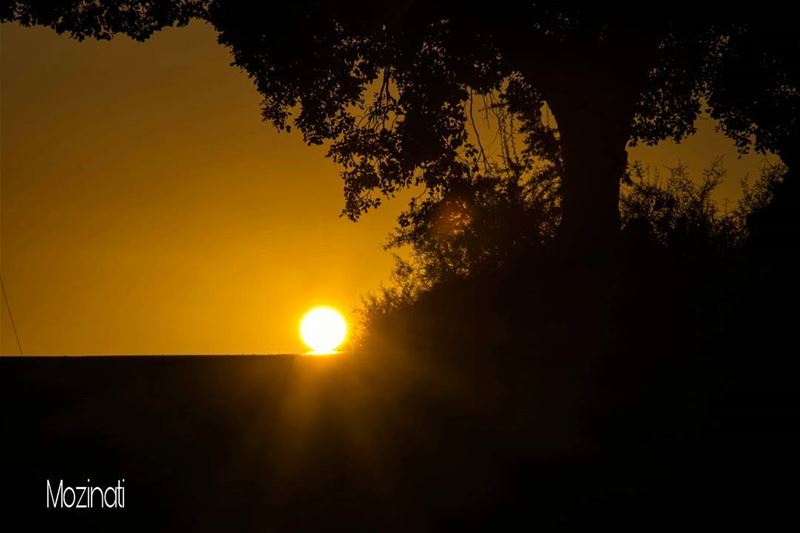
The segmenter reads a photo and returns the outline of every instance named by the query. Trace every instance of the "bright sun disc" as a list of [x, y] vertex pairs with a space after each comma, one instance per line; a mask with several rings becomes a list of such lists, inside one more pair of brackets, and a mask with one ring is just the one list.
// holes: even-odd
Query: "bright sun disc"
[[306, 313], [300, 322], [300, 335], [303, 341], [317, 354], [332, 353], [344, 340], [347, 333], [347, 324], [341, 313], [330, 307], [315, 307]]

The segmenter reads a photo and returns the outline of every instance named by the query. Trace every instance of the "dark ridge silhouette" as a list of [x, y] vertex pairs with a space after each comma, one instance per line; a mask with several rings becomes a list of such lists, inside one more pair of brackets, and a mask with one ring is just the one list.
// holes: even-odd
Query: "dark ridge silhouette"
[[[19, 524], [44, 523], [88, 527], [214, 530], [321, 529], [437, 530], [454, 527], [481, 529], [521, 523], [550, 528], [602, 522], [797, 521], [800, 394], [795, 380], [800, 366], [792, 352], [799, 315], [796, 246], [755, 231], [740, 249], [719, 248], [703, 232], [705, 245], [678, 246], [692, 240], [668, 238], [665, 245], [642, 238], [640, 227], [624, 231], [615, 251], [584, 265], [544, 252], [462, 278], [440, 282], [411, 301], [375, 318], [360, 351], [334, 358], [244, 357], [0, 359], [4, 427], [14, 428], [3, 440], [3, 520]], [[94, 479], [126, 477], [128, 508], [122, 514], [43, 511], [44, 479], [82, 479], [90, 474]], [[779, 200], [761, 209], [782, 213]]]

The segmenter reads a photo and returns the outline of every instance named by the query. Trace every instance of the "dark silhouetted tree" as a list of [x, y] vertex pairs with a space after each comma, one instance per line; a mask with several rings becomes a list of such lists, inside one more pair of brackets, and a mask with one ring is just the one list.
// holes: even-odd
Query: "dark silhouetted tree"
[[[560, 241], [570, 253], [585, 253], [605, 247], [619, 229], [618, 190], [627, 165], [626, 145], [637, 140], [653, 143], [665, 138], [680, 139], [691, 133], [705, 95], [726, 131], [741, 139], [756, 130], [758, 146], [790, 153], [771, 140], [783, 126], [770, 119], [777, 115], [753, 103], [749, 91], [725, 93], [748, 75], [750, 66], [767, 70], [766, 85], [755, 90], [797, 95], [796, 78], [782, 76], [784, 64], [747, 61], [736, 75], [730, 77], [731, 53], [758, 57], [774, 48], [765, 24], [754, 13], [736, 14], [729, 8], [672, 1], [656, 13], [603, 3], [556, 2], [504, 3], [471, 10], [461, 2], [341, 2], [297, 1], [280, 4], [222, 0], [69, 2], [51, 3], [28, 0], [3, 4], [2, 20], [47, 25], [77, 37], [107, 38], [119, 32], [142, 40], [164, 26], [186, 23], [191, 17], [206, 20], [219, 32], [219, 41], [233, 52], [234, 63], [249, 72], [263, 98], [263, 116], [281, 130], [296, 126], [309, 144], [329, 143], [329, 156], [342, 166], [346, 201], [344, 213], [353, 220], [402, 188], [415, 185], [441, 199], [481, 174], [485, 153], [469, 132], [470, 106], [476, 96], [494, 95], [517, 118], [523, 133], [536, 130], [545, 101], [557, 119], [562, 161]], [[784, 111], [785, 101], [774, 98], [769, 105]], [[761, 4], [765, 20], [777, 17]]]
[[752, 149], [761, 152], [775, 152], [787, 167], [784, 179], [772, 184], [772, 203], [752, 212], [749, 224], [758, 244], [773, 248], [796, 247], [800, 233], [800, 220], [797, 213], [800, 208], [800, 179], [797, 175], [800, 170], [800, 66], [797, 59], [800, 55], [800, 41], [795, 18], [776, 16], [766, 24], [755, 27], [737, 27], [727, 35], [714, 59], [708, 66], [708, 97], [712, 116], [718, 120], [723, 131], [734, 140], [742, 152]]

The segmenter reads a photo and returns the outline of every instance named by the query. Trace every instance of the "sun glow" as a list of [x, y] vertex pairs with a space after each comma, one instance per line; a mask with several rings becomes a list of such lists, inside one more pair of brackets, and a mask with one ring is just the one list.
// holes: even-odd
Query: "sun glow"
[[346, 321], [340, 312], [333, 308], [325, 306], [320, 306], [312, 309], [305, 314], [300, 323], [300, 335], [304, 343], [312, 349], [311, 353], [319, 355], [335, 353], [335, 349], [342, 344], [347, 334], [347, 325]]

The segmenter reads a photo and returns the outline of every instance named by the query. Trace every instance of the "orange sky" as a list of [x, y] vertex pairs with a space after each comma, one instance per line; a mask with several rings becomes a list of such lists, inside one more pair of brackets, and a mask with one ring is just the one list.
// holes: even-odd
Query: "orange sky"
[[[260, 120], [259, 97], [245, 74], [229, 66], [231, 59], [210, 28], [196, 21], [186, 28], [164, 30], [142, 45], [122, 36], [110, 42], [76, 42], [46, 29], [2, 25], [2, 95], [0, 115], [0, 265], [24, 352], [31, 354], [210, 353], [261, 353], [296, 352], [304, 349], [297, 336], [297, 322], [304, 311], [315, 304], [330, 304], [348, 313], [366, 291], [376, 289], [388, 276], [393, 260], [381, 247], [402, 202], [379, 209], [355, 224], [337, 216], [343, 204], [341, 180], [322, 148], [305, 146], [297, 134], [279, 134]], [[740, 175], [756, 174], [762, 159], [756, 155], [738, 159], [729, 140], [713, 132], [713, 123], [704, 120], [696, 137], [678, 147], [671, 143], [632, 151], [632, 156], [652, 165], [674, 165], [681, 161], [698, 171], [723, 154], [731, 177], [719, 195], [735, 199]], [[3, 306], [0, 351], [5, 354], [18, 353], [7, 313]]]

